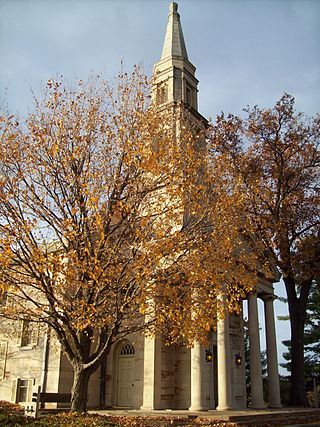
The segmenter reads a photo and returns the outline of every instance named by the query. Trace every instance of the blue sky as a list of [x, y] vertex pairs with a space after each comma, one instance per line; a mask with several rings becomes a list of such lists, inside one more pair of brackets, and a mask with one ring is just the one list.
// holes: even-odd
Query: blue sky
[[[180, 0], [178, 5], [189, 57], [197, 68], [197, 76], [199, 80], [199, 110], [204, 115], [213, 117], [222, 110], [238, 113], [247, 105], [272, 106], [285, 90], [296, 97], [298, 109], [310, 115], [319, 111], [320, 88], [320, 2], [316, 0]], [[84, 78], [91, 72], [104, 72], [106, 76], [114, 76], [119, 69], [120, 60], [124, 60], [128, 67], [135, 63], [143, 63], [146, 71], [151, 74], [153, 64], [160, 59], [168, 11], [168, 1], [155, 0], [0, 0], [0, 50], [1, 56], [0, 79], [0, 94], [7, 88], [6, 98], [10, 109], [23, 113], [32, 106], [31, 88], [37, 93], [48, 78], [63, 74], [67, 79]]]
[[[221, 110], [238, 114], [248, 105], [272, 106], [285, 90], [295, 96], [297, 109], [313, 116], [320, 108], [320, 0], [179, 0], [178, 5], [189, 58], [197, 68], [197, 77], [199, 81], [199, 110], [204, 116], [214, 118]], [[85, 79], [92, 73], [103, 73], [107, 78], [116, 75], [122, 59], [128, 68], [137, 63], [143, 63], [146, 72], [150, 74], [154, 63], [160, 59], [167, 20], [169, 1], [160, 0], [0, 0], [0, 103], [7, 105], [10, 111], [23, 115], [32, 108], [32, 91], [37, 95], [50, 77], [62, 75], [68, 80]], [[288, 327], [283, 322], [277, 327], [279, 341], [288, 337]], [[286, 312], [285, 304], [276, 302], [276, 313]], [[284, 294], [281, 283], [277, 288], [277, 293]]]

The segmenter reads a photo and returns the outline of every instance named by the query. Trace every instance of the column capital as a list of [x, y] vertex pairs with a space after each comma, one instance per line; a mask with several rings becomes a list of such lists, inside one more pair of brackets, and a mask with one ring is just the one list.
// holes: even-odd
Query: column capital
[[260, 294], [259, 297], [260, 298], [265, 302], [269, 301], [273, 301], [279, 298], [276, 295], [272, 294]]
[[258, 290], [256, 288], [254, 289], [249, 293], [247, 293], [246, 298], [249, 304], [249, 300], [257, 299], [261, 296], [258, 294]]

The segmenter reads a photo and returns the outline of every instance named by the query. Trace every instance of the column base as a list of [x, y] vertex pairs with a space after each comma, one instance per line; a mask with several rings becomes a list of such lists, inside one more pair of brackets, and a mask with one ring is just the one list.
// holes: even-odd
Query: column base
[[259, 404], [254, 404], [250, 405], [250, 409], [266, 409], [266, 405], [263, 403]]
[[156, 409], [154, 407], [146, 406], [142, 406], [138, 409], [146, 411], [152, 411]]
[[271, 403], [267, 406], [270, 408], [281, 408], [284, 406], [280, 403], [275, 403], [273, 404]]
[[187, 409], [190, 411], [207, 411], [208, 409], [208, 408], [200, 406], [192, 406]]
[[224, 405], [219, 405], [216, 407], [216, 411], [220, 411], [233, 410], [234, 408], [230, 406]]

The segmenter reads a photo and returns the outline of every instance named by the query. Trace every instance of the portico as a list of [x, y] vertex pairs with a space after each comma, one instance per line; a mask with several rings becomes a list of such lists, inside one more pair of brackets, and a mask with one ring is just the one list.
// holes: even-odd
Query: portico
[[[245, 358], [243, 340], [243, 324], [242, 317], [230, 316], [226, 311], [224, 317], [218, 321], [216, 333], [213, 338], [210, 353], [214, 355], [210, 361], [206, 358], [207, 348], [196, 341], [191, 349], [165, 346], [158, 338], [146, 338], [144, 352], [143, 404], [140, 408], [145, 410], [164, 409], [189, 409], [189, 411], [205, 411], [215, 409], [219, 411], [246, 409], [247, 403], [245, 373]], [[281, 408], [278, 366], [276, 347], [276, 337], [274, 323], [273, 302], [275, 298], [273, 294], [259, 294], [255, 292], [248, 296], [249, 309], [248, 313], [249, 333], [251, 396], [250, 408], [255, 409], [261, 409], [266, 407], [275, 408]], [[264, 300], [268, 371], [268, 391], [267, 402], [264, 401], [262, 382], [260, 342], [259, 333], [259, 317], [257, 305], [258, 297]]]

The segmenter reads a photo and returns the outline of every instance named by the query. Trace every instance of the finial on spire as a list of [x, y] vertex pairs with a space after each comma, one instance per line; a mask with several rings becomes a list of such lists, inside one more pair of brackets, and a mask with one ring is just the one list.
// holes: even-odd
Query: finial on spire
[[171, 2], [169, 8], [170, 13], [172, 13], [177, 12], [178, 8], [178, 4], [175, 2]]

